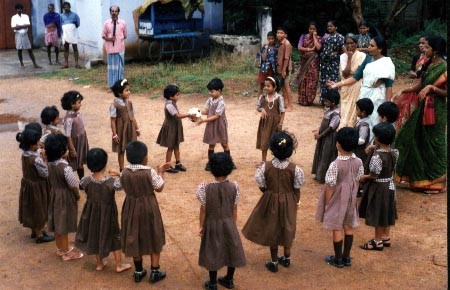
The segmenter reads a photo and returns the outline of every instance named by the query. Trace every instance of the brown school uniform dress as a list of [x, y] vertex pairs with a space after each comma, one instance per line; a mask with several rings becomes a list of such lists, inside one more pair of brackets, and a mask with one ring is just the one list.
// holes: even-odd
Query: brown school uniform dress
[[268, 102], [265, 96], [261, 96], [261, 107], [266, 111], [268, 115], [265, 119], [261, 118], [259, 122], [257, 134], [257, 141], [256, 148], [262, 150], [267, 150], [269, 147], [270, 138], [277, 132], [277, 127], [280, 122], [280, 114], [282, 113], [280, 109], [281, 95], [277, 95], [273, 97], [275, 98], [273, 102]]
[[[376, 179], [365, 182], [364, 190], [359, 207], [359, 214], [361, 218], [365, 218], [366, 225], [377, 227], [385, 227], [395, 225], [395, 221], [397, 218], [395, 188], [393, 181], [393, 173], [398, 155], [398, 151], [394, 149], [392, 152], [387, 152], [383, 150], [377, 149], [374, 153], [369, 166], [370, 175], [378, 178]], [[378, 156], [382, 163], [381, 170], [378, 174], [371, 169], [375, 157]]]
[[134, 113], [132, 102], [128, 99], [124, 105], [120, 105], [115, 100], [112, 104], [116, 110], [115, 125], [116, 123], [116, 131], [119, 138], [119, 143], [112, 141], [112, 152], [125, 152], [126, 146], [129, 142], [136, 141], [137, 139], [136, 127], [132, 121], [134, 117]]
[[76, 247], [90, 255], [96, 254], [103, 258], [107, 257], [111, 251], [121, 250], [120, 232], [117, 207], [115, 199], [115, 185], [116, 179], [112, 178], [106, 178], [102, 181], [95, 181], [91, 175], [83, 178], [80, 183], [86, 193], [87, 197], [78, 226], [75, 242]]
[[290, 163], [286, 169], [279, 169], [273, 166], [272, 162], [270, 161], [265, 163], [265, 170], [264, 174], [266, 182], [266, 190], [252, 212], [242, 231], [245, 237], [251, 241], [264, 246], [278, 246], [291, 247], [296, 234], [297, 204], [297, 197], [294, 190], [295, 164]]
[[22, 163], [22, 170], [23, 176], [21, 181], [21, 185], [19, 199], [19, 221], [24, 227], [31, 228], [43, 228], [48, 218], [48, 208], [50, 201], [50, 186], [47, 178], [40, 176], [35, 166], [35, 159], [39, 156], [31, 155], [26, 157], [22, 155], [21, 161]]
[[355, 155], [363, 161], [363, 165], [367, 158], [367, 153], [366, 155], [365, 150], [368, 146], [370, 141], [370, 127], [368, 119], [364, 118], [363, 120], [358, 120], [355, 126], [355, 128], [358, 132], [362, 129], [367, 130], [368, 133], [365, 139], [365, 140], [364, 144], [360, 145], [358, 145], [354, 151]]
[[[228, 144], [227, 120], [224, 107], [220, 115], [219, 119], [212, 122], [207, 122], [204, 134], [203, 143], [210, 144], [210, 145], [219, 143], [222, 144]], [[225, 106], [224, 100], [221, 95], [216, 101], [211, 96], [208, 100], [206, 104], [207, 104], [205, 109], [207, 110], [208, 114], [207, 113], [208, 118], [212, 116], [216, 115], [216, 111], [220, 104], [221, 106]]]
[[[86, 164], [87, 153], [89, 150], [89, 146], [87, 137], [84, 125], [81, 114], [78, 110], [78, 112], [68, 111], [64, 119], [64, 121], [66, 124], [68, 119], [72, 119], [72, 129], [69, 137], [71, 137], [74, 146], [77, 154], [77, 158], [70, 158], [69, 156], [70, 161], [70, 165], [73, 170], [82, 169], [84, 164]], [[65, 134], [68, 134], [67, 130]]]
[[151, 169], [142, 169], [134, 171], [126, 167], [122, 172], [120, 180], [123, 188], [126, 194], [122, 209], [121, 223], [122, 229], [121, 233], [122, 249], [126, 256], [130, 257], [134, 257], [156, 253], [160, 253], [165, 243], [165, 234], [161, 214], [152, 183]]
[[165, 115], [165, 119], [161, 129], [160, 130], [157, 140], [157, 144], [161, 146], [166, 147], [170, 149], [177, 148], [180, 143], [184, 141], [184, 137], [183, 130], [182, 120], [171, 114], [167, 108], [170, 103], [176, 110], [178, 113], [178, 109], [176, 104], [177, 103], [167, 99], [164, 111]]
[[48, 228], [50, 232], [55, 232], [61, 235], [63, 234], [75, 232], [77, 231], [77, 217], [78, 212], [77, 201], [80, 197], [75, 195], [67, 183], [64, 172], [65, 168], [69, 166], [64, 160], [60, 162], [50, 162], [48, 166], [49, 174], [49, 179], [51, 187], [51, 203], [48, 214]]
[[210, 183], [205, 187], [206, 197], [205, 209], [206, 214], [201, 241], [199, 256], [199, 265], [210, 271], [216, 271], [225, 266], [232, 267], [240, 267], [245, 265], [246, 261], [244, 252], [237, 228], [236, 224], [233, 219], [233, 210], [237, 193], [236, 185], [228, 181], [223, 182]]
[[325, 193], [326, 187], [325, 185], [320, 196], [316, 213], [316, 220], [323, 223], [324, 227], [330, 230], [342, 230], [344, 225], [355, 227], [359, 226], [359, 219], [357, 209], [357, 194], [358, 188], [355, 184], [363, 173], [363, 168], [362, 161], [353, 154], [351, 157], [344, 156], [340, 156], [333, 162], [336, 164], [330, 164], [330, 169], [332, 166], [337, 169], [337, 175], [329, 185], [327, 175], [327, 186], [334, 186], [334, 191], [327, 208], [326, 209], [325, 201], [326, 195]]
[[[325, 178], [326, 172], [328, 168], [332, 161], [336, 159], [337, 155], [336, 142], [336, 130], [339, 126], [339, 122], [336, 123], [338, 124], [334, 124], [333, 130], [325, 136], [318, 140], [317, 140], [314, 157], [312, 168], [312, 174], [315, 174], [317, 180], [323, 183], [325, 182]], [[322, 122], [319, 129], [319, 134], [320, 134], [333, 124], [330, 124], [334, 117], [339, 117], [339, 109], [335, 108], [333, 111], [329, 111], [325, 112]]]

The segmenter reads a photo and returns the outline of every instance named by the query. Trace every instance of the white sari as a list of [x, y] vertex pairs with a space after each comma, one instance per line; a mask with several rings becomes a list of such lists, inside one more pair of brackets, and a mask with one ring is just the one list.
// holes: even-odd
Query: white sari
[[[395, 76], [395, 67], [390, 57], [382, 57], [382, 58], [367, 64], [363, 72], [363, 79], [360, 91], [360, 95], [359, 98], [370, 98], [374, 105], [374, 109], [373, 113], [369, 116], [370, 126], [370, 132], [372, 129], [377, 123], [379, 123], [377, 110], [379, 106], [386, 101], [386, 86], [383, 81], [379, 86], [375, 87], [376, 83], [381, 79], [387, 79], [394, 80]], [[373, 139], [373, 135], [371, 133], [370, 143]]]

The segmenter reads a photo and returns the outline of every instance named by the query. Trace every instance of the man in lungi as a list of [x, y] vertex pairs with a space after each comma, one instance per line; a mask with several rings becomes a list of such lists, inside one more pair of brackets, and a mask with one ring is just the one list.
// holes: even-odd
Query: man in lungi
[[54, 47], [55, 54], [56, 56], [56, 60], [55, 64], [60, 65], [59, 58], [59, 49], [58, 47], [62, 29], [61, 26], [61, 16], [57, 13], [55, 13], [55, 7], [52, 3], [48, 5], [48, 12], [44, 15], [43, 19], [45, 26], [45, 44], [46, 44], [49, 63], [51, 65], [53, 64], [51, 58], [51, 48]]
[[15, 33], [15, 42], [16, 48], [18, 52], [18, 57], [22, 68], [24, 68], [23, 58], [22, 51], [24, 49], [28, 50], [29, 56], [32, 61], [35, 68], [41, 68], [36, 62], [28, 35], [28, 28], [30, 25], [30, 21], [28, 15], [22, 13], [24, 7], [20, 4], [16, 4], [15, 9], [17, 13], [16, 15], [12, 16], [11, 21], [11, 27]]
[[65, 63], [62, 68], [69, 68], [69, 61], [68, 63], [69, 56], [69, 48], [71, 43], [74, 52], [75, 66], [77, 68], [82, 68], [78, 63], [79, 54], [77, 45], [78, 41], [78, 30], [77, 30], [80, 25], [80, 20], [79, 16], [75, 13], [71, 11], [71, 4], [68, 2], [64, 2], [63, 5], [64, 13], [61, 14], [62, 30], [62, 41], [64, 45], [64, 55]]
[[124, 78], [124, 69], [125, 39], [127, 36], [127, 30], [126, 23], [123, 19], [119, 19], [120, 8], [117, 6], [111, 6], [110, 11], [111, 19], [106, 20], [103, 25], [102, 38], [105, 40], [104, 45], [107, 55], [108, 86], [111, 88], [117, 80]]

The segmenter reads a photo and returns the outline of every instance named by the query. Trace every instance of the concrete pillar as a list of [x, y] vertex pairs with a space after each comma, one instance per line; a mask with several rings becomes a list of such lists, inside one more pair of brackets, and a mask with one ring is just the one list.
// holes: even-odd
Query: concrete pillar
[[217, 33], [221, 33], [222, 32], [223, 24], [223, 2], [217, 3], [206, 1], [204, 1], [204, 9], [205, 11], [204, 15], [203, 28], [205, 32], [209, 32], [211, 34]]
[[262, 45], [266, 44], [267, 40], [267, 33], [271, 31], [272, 31], [272, 9], [269, 7], [265, 6], [261, 6], [256, 8], [257, 16], [257, 31], [259, 36], [261, 40], [261, 45]]

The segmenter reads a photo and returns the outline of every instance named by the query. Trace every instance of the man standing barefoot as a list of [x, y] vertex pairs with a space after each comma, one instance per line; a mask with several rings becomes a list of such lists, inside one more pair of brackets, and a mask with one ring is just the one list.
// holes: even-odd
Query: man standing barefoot
[[65, 62], [63, 68], [68, 68], [69, 66], [68, 57], [69, 59], [69, 47], [71, 43], [74, 52], [75, 66], [77, 68], [81, 68], [78, 62], [79, 56], [77, 45], [78, 41], [78, 30], [77, 30], [80, 25], [80, 20], [79, 16], [75, 13], [71, 11], [71, 4], [68, 2], [64, 2], [63, 5], [64, 13], [61, 14], [62, 30], [63, 34], [62, 35], [62, 41], [64, 45], [64, 56]]

